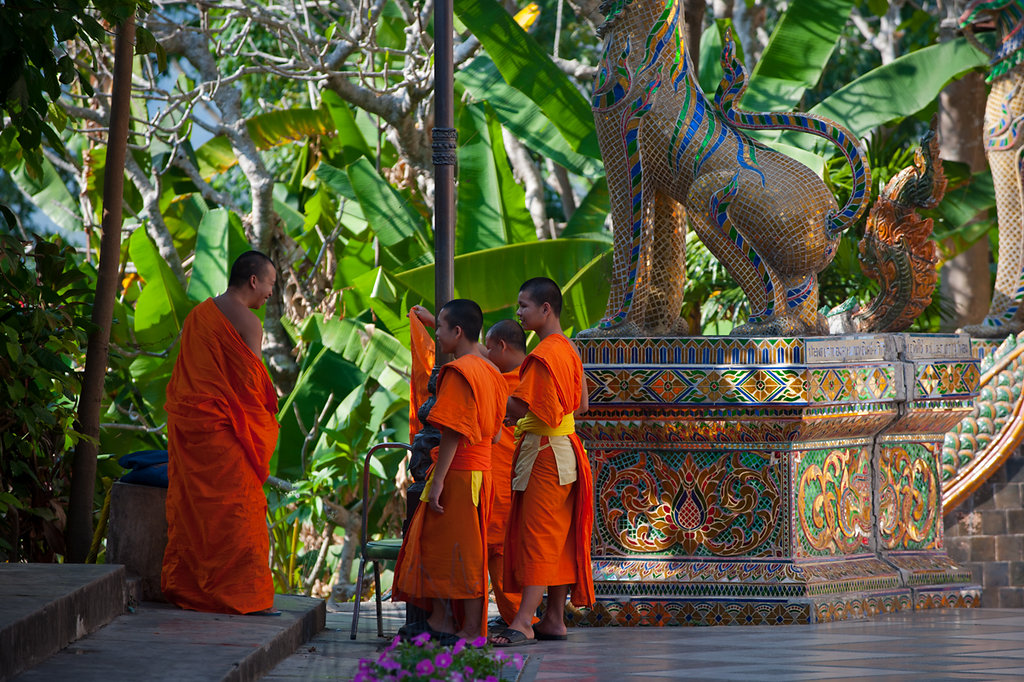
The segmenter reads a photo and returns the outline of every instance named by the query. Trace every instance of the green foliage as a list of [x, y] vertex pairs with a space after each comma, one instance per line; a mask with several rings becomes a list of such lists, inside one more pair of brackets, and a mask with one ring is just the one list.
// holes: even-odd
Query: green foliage
[[0, 231], [0, 378], [0, 496], [0, 561], [52, 561], [64, 553], [63, 530], [69, 487], [70, 453], [79, 436], [74, 427], [80, 381], [73, 368], [81, 359], [89, 323], [82, 297], [89, 292], [81, 288], [85, 276], [75, 259], [74, 250], [57, 241], [49, 242], [38, 239], [30, 245]]
[[[94, 15], [98, 13], [107, 22], [119, 24], [139, 8], [148, 9], [149, 0], [51, 0], [47, 2], [12, 1], [3, 4], [0, 14], [0, 114], [6, 114], [17, 132], [19, 145], [26, 153], [25, 158], [30, 174], [36, 177], [41, 175], [39, 147], [44, 136], [49, 144], [60, 150], [64, 147], [58, 132], [63, 128], [63, 114], [51, 104], [60, 96], [62, 86], [77, 84], [87, 95], [92, 93], [88, 72], [80, 68], [64, 49], [66, 43], [78, 38], [100, 42], [106, 40], [106, 31]], [[5, 126], [0, 115], [0, 131]]]

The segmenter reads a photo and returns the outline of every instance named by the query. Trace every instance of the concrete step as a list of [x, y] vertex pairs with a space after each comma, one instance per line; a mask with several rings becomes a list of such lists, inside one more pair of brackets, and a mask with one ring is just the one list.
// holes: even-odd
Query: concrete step
[[11, 679], [20, 672], [47, 659], [71, 643], [97, 630], [125, 612], [126, 602], [126, 576], [124, 567], [118, 565], [48, 564], [0, 564], [0, 682]]
[[18, 677], [19, 682], [70, 680], [77, 682], [108, 682], [120, 680], [175, 681], [245, 681], [259, 679], [324, 628], [327, 607], [323, 600], [287, 595], [277, 595], [274, 606], [283, 612], [279, 617], [229, 615], [185, 611], [171, 605], [152, 602], [141, 602], [133, 613], [122, 615], [90, 636], [76, 642]]

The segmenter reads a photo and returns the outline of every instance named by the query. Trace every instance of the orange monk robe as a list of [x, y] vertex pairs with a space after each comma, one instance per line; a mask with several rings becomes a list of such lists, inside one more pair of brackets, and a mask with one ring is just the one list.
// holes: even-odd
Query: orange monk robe
[[[590, 606], [595, 601], [590, 555], [590, 547], [594, 516], [592, 478], [589, 461], [578, 435], [574, 433], [567, 436], [540, 436], [540, 452], [530, 472], [526, 491], [513, 491], [505, 545], [504, 588], [518, 592], [526, 585], [569, 585], [573, 605]], [[579, 407], [582, 382], [582, 363], [573, 345], [562, 334], [552, 334], [545, 338], [526, 358], [520, 368], [520, 386], [511, 394], [526, 403], [530, 412], [548, 427], [555, 428]], [[551, 444], [562, 438], [567, 439], [575, 456], [577, 479], [569, 485], [561, 485]], [[525, 434], [517, 445], [516, 458], [520, 457]]]
[[409, 442], [412, 443], [416, 434], [423, 428], [417, 416], [420, 406], [426, 401], [429, 396], [428, 386], [435, 360], [435, 349], [434, 342], [426, 328], [416, 315], [411, 310], [408, 314], [410, 322], [411, 373], [409, 425], [410, 429]]
[[[445, 509], [443, 514], [435, 512], [425, 500], [430, 491], [429, 483], [412, 517], [397, 561], [393, 585], [393, 600], [411, 602], [429, 611], [432, 606], [431, 599], [470, 599], [487, 596], [487, 521], [493, 494], [491, 479], [491, 441], [501, 427], [508, 393], [501, 375], [491, 363], [476, 355], [466, 355], [444, 365], [439, 375], [436, 401], [427, 420], [438, 428], [449, 428], [461, 434], [454, 458], [446, 475], [439, 503]], [[487, 599], [483, 599], [482, 622], [486, 630]], [[438, 451], [436, 447], [431, 454], [436, 465]]]
[[[500, 615], [506, 623], [510, 623], [519, 609], [521, 594], [517, 592], [506, 592], [503, 587], [504, 541], [508, 515], [511, 508], [511, 495], [512, 465], [516, 441], [513, 427], [503, 425], [501, 440], [492, 447], [492, 477], [494, 489], [494, 500], [491, 510], [488, 528], [488, 567], [491, 585]], [[501, 374], [510, 395], [519, 385], [519, 368]]]
[[268, 562], [269, 540], [266, 518], [267, 503], [262, 486], [269, 474], [269, 464], [278, 436], [276, 393], [261, 359], [251, 350], [212, 299], [205, 300], [184, 319], [180, 350], [167, 391], [169, 461], [166, 506], [168, 537], [163, 563], [161, 585], [165, 598], [183, 608], [224, 613], [247, 613], [273, 608], [274, 586]]

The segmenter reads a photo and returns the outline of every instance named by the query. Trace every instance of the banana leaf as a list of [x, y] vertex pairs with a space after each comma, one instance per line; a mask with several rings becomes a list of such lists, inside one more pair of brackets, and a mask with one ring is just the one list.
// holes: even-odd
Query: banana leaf
[[30, 197], [35, 205], [62, 229], [68, 232], [80, 232], [84, 229], [78, 202], [73, 197], [49, 160], [41, 158], [42, 176], [37, 180], [30, 176], [24, 160], [11, 171], [11, 176], [22, 191]]
[[968, 71], [988, 65], [988, 56], [961, 37], [954, 40], [930, 46], [900, 57], [888, 64], [872, 70], [839, 90], [809, 111], [840, 122], [860, 137], [878, 126], [913, 114], [932, 103], [947, 83]]
[[453, 4], [456, 15], [482, 44], [507, 83], [529, 97], [555, 126], [575, 152], [595, 158], [600, 158], [594, 122], [589, 103], [531, 36], [525, 32], [501, 4], [493, 0], [458, 0]]
[[601, 176], [593, 185], [568, 222], [559, 238], [578, 238], [583, 237], [602, 240], [611, 242], [612, 236], [609, 231], [604, 230], [604, 225], [610, 209], [610, 202], [606, 176]]
[[[454, 259], [455, 281], [455, 296], [474, 299], [486, 313], [514, 304], [521, 283], [532, 277], [547, 276], [562, 285], [568, 282], [597, 256], [609, 250], [610, 246], [606, 241], [594, 239], [556, 239], [511, 245], [458, 256]], [[393, 277], [425, 300], [430, 307], [434, 299], [434, 265], [429, 265], [402, 272], [393, 273]]]
[[571, 333], [595, 326], [603, 314], [610, 291], [610, 280], [612, 264], [612, 251], [609, 250], [597, 256], [563, 286], [563, 307], [560, 320], [563, 328]]
[[461, 107], [458, 123], [459, 129], [458, 162], [458, 191], [455, 239], [455, 254], [463, 254], [536, 238], [531, 219], [525, 208], [525, 196], [522, 189], [512, 178], [501, 140], [500, 125], [494, 128], [497, 140], [491, 138], [492, 131], [484, 104], [468, 104]]
[[743, 109], [754, 111], [789, 111], [797, 109], [806, 90], [815, 86], [834, 51], [852, 8], [857, 3], [852, 0], [793, 0], [778, 22], [764, 51], [750, 74], [750, 81], [741, 103]]
[[601, 171], [602, 165], [598, 160], [573, 151], [554, 125], [531, 99], [506, 83], [492, 60], [487, 55], [479, 55], [455, 74], [456, 81], [465, 87], [477, 100], [486, 101], [491, 105], [502, 124], [528, 147], [578, 175], [591, 177]]
[[196, 303], [189, 299], [181, 285], [144, 230], [140, 228], [134, 231], [129, 240], [129, 254], [139, 274], [146, 283], [136, 303], [134, 325], [136, 338], [142, 347], [154, 347], [165, 348], [179, 335], [185, 317]]
[[404, 240], [417, 238], [425, 248], [426, 243], [421, 234], [424, 227], [422, 218], [411, 208], [406, 200], [381, 176], [367, 159], [361, 158], [346, 168], [353, 191], [358, 199], [368, 223], [383, 247], [393, 247]]
[[238, 256], [250, 249], [238, 217], [226, 209], [215, 209], [205, 214], [198, 227], [195, 254], [187, 291], [190, 298], [199, 301], [218, 295], [226, 290], [229, 276], [230, 266]]

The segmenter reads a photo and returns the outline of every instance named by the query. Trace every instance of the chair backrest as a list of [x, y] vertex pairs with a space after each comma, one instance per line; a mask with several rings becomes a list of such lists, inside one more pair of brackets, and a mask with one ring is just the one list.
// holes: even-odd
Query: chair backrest
[[365, 552], [367, 541], [367, 533], [369, 506], [369, 479], [370, 473], [369, 464], [372, 457], [378, 450], [387, 449], [403, 449], [411, 453], [412, 449], [411, 445], [405, 443], [395, 442], [384, 442], [376, 445], [370, 448], [365, 457], [362, 475], [362, 498], [361, 521], [361, 546], [360, 551]]

